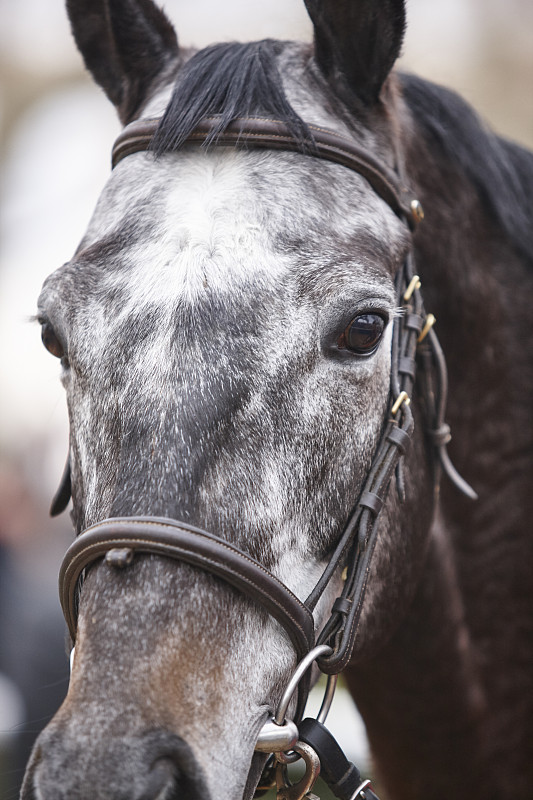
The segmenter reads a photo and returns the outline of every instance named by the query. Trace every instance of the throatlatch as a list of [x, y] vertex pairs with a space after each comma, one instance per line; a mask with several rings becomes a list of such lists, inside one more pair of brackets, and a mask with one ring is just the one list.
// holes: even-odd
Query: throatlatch
[[[324, 724], [335, 691], [335, 676], [347, 666], [352, 654], [382, 512], [394, 474], [400, 501], [404, 496], [402, 465], [415, 426], [409, 405], [416, 379], [434, 455], [434, 480], [437, 487], [441, 468], [462, 492], [473, 499], [477, 495], [455, 471], [445, 450], [451, 434], [445, 422], [447, 383], [445, 360], [433, 327], [435, 317], [425, 312], [412, 247], [395, 280], [397, 304], [403, 311], [394, 319], [388, 416], [364, 486], [330, 560], [316, 586], [304, 603], [258, 562], [229, 543], [212, 534], [175, 520], [144, 517], [113, 518], [99, 523], [81, 533], [66, 553], [60, 572], [60, 596], [73, 644], [76, 636], [79, 593], [86, 568], [103, 557], [111, 568], [126, 568], [136, 553], [152, 553], [186, 562], [219, 576], [261, 605], [281, 623], [294, 646], [299, 663], [274, 716], [266, 722], [258, 738], [256, 750], [271, 755], [257, 791], [258, 796], [275, 784], [278, 800], [319, 800], [311, 793], [319, 772], [339, 800], [378, 800], [369, 783], [348, 760]], [[423, 217], [422, 207], [397, 175], [362, 151], [353, 141], [323, 128], [308, 126], [313, 138], [302, 147], [283, 122], [262, 118], [236, 119], [212, 142], [213, 120], [206, 119], [191, 135], [185, 144], [280, 149], [301, 152], [305, 155], [334, 161], [361, 174], [412, 232]], [[160, 120], [140, 120], [126, 127], [113, 148], [113, 166], [132, 153], [148, 151]], [[331, 614], [315, 642], [313, 610], [334, 574], [344, 567], [342, 592], [333, 605]], [[311, 666], [316, 662], [321, 671], [330, 676], [325, 698], [317, 719], [302, 719], [311, 679]], [[70, 499], [70, 472], [68, 463], [51, 513], [60, 513]], [[291, 785], [286, 765], [302, 758], [306, 767], [304, 778]], [[294, 694], [298, 694], [292, 720], [287, 715]]]

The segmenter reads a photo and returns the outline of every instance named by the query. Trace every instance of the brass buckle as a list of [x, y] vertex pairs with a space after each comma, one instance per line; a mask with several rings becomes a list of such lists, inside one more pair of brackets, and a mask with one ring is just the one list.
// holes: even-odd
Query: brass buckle
[[394, 417], [402, 405], [409, 405], [411, 401], [409, 396], [406, 391], [401, 391], [394, 403], [391, 409], [391, 413]]
[[418, 343], [422, 342], [436, 322], [436, 318], [433, 314], [429, 313], [426, 318], [424, 325], [417, 339]]

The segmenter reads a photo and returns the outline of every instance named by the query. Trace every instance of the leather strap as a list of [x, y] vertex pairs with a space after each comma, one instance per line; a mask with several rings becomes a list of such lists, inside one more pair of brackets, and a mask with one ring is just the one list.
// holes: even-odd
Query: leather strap
[[52, 500], [50, 511], [50, 516], [57, 516], [65, 510], [71, 498], [72, 491], [71, 480], [70, 455], [67, 457], [64, 469], [59, 486]]
[[314, 623], [312, 614], [292, 592], [258, 562], [229, 543], [209, 533], [184, 523], [162, 518], [142, 517], [106, 519], [82, 532], [67, 550], [60, 569], [59, 581], [60, 601], [73, 643], [76, 637], [78, 581], [84, 569], [114, 548], [129, 548], [135, 552], [150, 553], [182, 561], [217, 575], [265, 608], [285, 629], [294, 645], [299, 661], [314, 647]]
[[[350, 139], [328, 129], [311, 125], [307, 126], [313, 137], [303, 144], [296, 139], [284, 122], [270, 118], [248, 117], [234, 119], [224, 131], [216, 134], [213, 143], [219, 146], [229, 146], [245, 149], [262, 148], [298, 152], [343, 165], [363, 176], [377, 193], [401, 219], [406, 220], [411, 229], [415, 228], [420, 218], [414, 213], [413, 203], [417, 199], [407, 187], [402, 186], [396, 174], [370, 156]], [[112, 153], [112, 165], [113, 169], [125, 156], [151, 149], [152, 141], [160, 123], [160, 119], [144, 119], [131, 122], [116, 139]], [[211, 142], [218, 122], [217, 117], [210, 117], [201, 121], [185, 142], [207, 147]]]
[[[335, 570], [342, 565], [346, 565], [346, 576], [340, 598], [344, 602], [334, 604], [331, 615], [319, 635], [316, 643], [331, 645], [333, 652], [329, 655], [318, 659], [319, 669], [328, 674], [334, 674], [343, 670], [352, 658], [359, 622], [370, 574], [370, 567], [378, 536], [380, 513], [387, 496], [393, 475], [401, 466], [401, 460], [409, 445], [414, 426], [413, 417], [408, 403], [404, 402], [390, 415], [376, 450], [363, 490], [326, 569], [306, 602], [307, 607], [314, 608]], [[413, 279], [413, 261], [410, 253], [396, 276], [396, 289], [397, 305], [404, 308], [405, 312], [394, 320], [391, 366], [391, 405], [402, 393], [407, 399], [411, 396], [414, 384], [414, 375], [400, 373], [399, 366], [403, 358], [413, 359], [417, 345], [417, 333], [403, 323], [410, 312], [423, 312], [423, 303], [418, 289], [412, 294], [408, 302], [404, 300], [405, 289]], [[397, 489], [401, 497], [400, 481]]]
[[321, 766], [320, 777], [327, 785], [338, 800], [353, 800], [358, 797], [367, 800], [379, 800], [369, 785], [365, 785], [364, 794], [355, 793], [358, 787], [362, 786], [362, 777], [357, 767], [347, 759], [337, 741], [325, 726], [317, 720], [312, 718], [305, 718], [299, 726], [299, 739], [313, 748], [319, 757]]

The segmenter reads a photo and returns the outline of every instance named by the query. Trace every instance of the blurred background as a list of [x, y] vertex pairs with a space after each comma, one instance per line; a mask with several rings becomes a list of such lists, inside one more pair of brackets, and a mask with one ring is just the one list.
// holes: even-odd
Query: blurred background
[[[60, 559], [72, 536], [68, 515], [52, 521], [47, 510], [62, 471], [68, 440], [66, 413], [55, 361], [42, 348], [37, 324], [31, 321], [41, 283], [49, 273], [69, 259], [82, 235], [108, 171], [110, 147], [119, 127], [113, 109], [84, 73], [80, 58], [72, 42], [62, 0], [0, 0], [0, 456], [0, 800], [15, 798], [32, 742], [63, 698], [68, 681], [63, 622], [57, 597], [57, 575]], [[410, 0], [408, 32], [401, 67], [458, 90], [500, 134], [533, 147], [533, 0]], [[311, 28], [300, 0], [193, 0], [166, 0], [165, 7], [183, 44], [205, 45], [214, 41], [271, 37], [311, 39]], [[347, 701], [334, 706], [335, 731], [355, 758], [365, 763], [368, 758], [362, 725]]]

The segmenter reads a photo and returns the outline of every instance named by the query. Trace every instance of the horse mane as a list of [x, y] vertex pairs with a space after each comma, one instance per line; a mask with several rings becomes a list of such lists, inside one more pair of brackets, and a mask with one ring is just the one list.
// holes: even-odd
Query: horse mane
[[400, 78], [404, 96], [416, 122], [426, 140], [439, 148], [446, 158], [458, 165], [477, 189], [486, 206], [492, 213], [516, 249], [533, 265], [533, 227], [531, 223], [531, 210], [533, 206], [533, 154], [516, 144], [494, 134], [483, 122], [473, 109], [456, 93], [412, 75], [401, 74]]
[[313, 139], [308, 126], [296, 113], [286, 98], [276, 59], [283, 46], [283, 42], [268, 39], [257, 42], [217, 44], [198, 51], [187, 61], [179, 73], [171, 98], [154, 137], [151, 148], [157, 155], [178, 150], [204, 117], [217, 116], [219, 121], [205, 142], [206, 147], [215, 141], [233, 119], [261, 114], [272, 117], [285, 122], [304, 153]]

